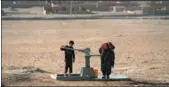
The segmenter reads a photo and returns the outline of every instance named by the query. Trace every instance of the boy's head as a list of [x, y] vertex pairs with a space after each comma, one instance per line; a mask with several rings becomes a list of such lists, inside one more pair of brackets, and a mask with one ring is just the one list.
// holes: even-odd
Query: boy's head
[[70, 40], [72, 41], [69, 41], [69, 45], [72, 46], [74, 45], [74, 41]]

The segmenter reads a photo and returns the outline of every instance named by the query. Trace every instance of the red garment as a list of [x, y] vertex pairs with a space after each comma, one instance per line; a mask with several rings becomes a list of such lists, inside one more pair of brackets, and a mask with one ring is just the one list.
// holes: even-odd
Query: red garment
[[102, 44], [101, 49], [102, 54], [107, 48], [108, 50], [108, 46], [107, 43], [103, 43], [105, 44]]
[[110, 42], [102, 44], [101, 48], [100, 46], [101, 52], [102, 53], [104, 53], [105, 50], [111, 49], [115, 49], [115, 46]]

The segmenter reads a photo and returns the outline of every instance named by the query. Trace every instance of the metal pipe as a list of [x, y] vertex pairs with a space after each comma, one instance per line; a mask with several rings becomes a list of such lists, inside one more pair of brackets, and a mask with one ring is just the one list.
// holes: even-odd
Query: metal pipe
[[85, 54], [85, 66], [86, 68], [90, 68], [90, 57], [95, 56], [101, 56], [99, 55], [91, 55], [90, 52], [90, 48], [80, 49], [75, 49], [63, 47], [66, 49], [77, 51], [81, 52]]
[[89, 55], [92, 56], [102, 56], [100, 55]]

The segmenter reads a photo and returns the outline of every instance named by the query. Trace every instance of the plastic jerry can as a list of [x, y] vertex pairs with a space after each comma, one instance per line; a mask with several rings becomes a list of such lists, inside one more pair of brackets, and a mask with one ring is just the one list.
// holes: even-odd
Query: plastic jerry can
[[96, 69], [94, 69], [94, 75], [97, 79], [98, 75], [98, 70]]

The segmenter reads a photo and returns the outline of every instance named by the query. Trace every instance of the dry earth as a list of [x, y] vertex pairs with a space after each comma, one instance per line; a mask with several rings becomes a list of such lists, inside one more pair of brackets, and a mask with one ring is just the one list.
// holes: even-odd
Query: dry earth
[[[106, 86], [147, 85], [155, 85], [155, 83], [169, 83], [169, 57], [169, 20], [136, 20], [132, 19], [132, 20], [127, 19], [123, 20], [119, 19], [108, 20], [108, 19], [101, 20], [84, 20], [52, 21], [40, 21], [36, 20], [32, 21], [9, 21], [2, 20], [2, 81], [5, 85], [10, 86], [69, 86]], [[116, 46], [115, 52], [116, 52], [115, 72], [111, 75], [125, 75], [131, 78], [134, 81], [118, 81], [110, 82], [102, 81], [104, 82], [90, 81], [92, 82], [84, 81], [79, 81], [75, 82], [67, 81], [57, 81], [50, 78], [50, 75], [54, 73], [63, 73], [64, 69], [64, 53], [59, 50], [60, 46], [67, 44], [69, 40], [75, 40], [75, 48], [81, 48], [90, 47], [93, 54], [98, 54], [98, 49], [102, 43], [110, 41]], [[82, 66], [84, 66], [84, 59], [83, 54], [77, 52], [76, 57], [76, 61], [74, 64], [74, 73], [79, 73]], [[99, 57], [91, 58], [91, 65], [92, 67], [100, 70], [100, 62]], [[25, 72], [18, 74], [14, 72]], [[21, 71], [15, 71], [19, 69]], [[99, 70], [99, 74], [101, 75], [101, 73]]]

